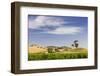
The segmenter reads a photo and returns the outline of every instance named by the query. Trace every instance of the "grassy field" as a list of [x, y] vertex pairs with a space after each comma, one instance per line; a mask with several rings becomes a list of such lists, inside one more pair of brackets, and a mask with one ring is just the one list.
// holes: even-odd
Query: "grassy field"
[[28, 60], [50, 60], [63, 59], [76, 59], [87, 58], [88, 57], [88, 53], [86, 49], [73, 49], [69, 51], [60, 52], [50, 53], [28, 53]]

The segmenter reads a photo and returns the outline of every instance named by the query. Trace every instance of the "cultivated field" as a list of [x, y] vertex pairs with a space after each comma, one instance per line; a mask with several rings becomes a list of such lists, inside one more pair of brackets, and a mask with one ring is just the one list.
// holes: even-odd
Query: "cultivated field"
[[48, 53], [44, 52], [36, 53], [28, 53], [28, 60], [50, 60], [63, 59], [74, 59], [87, 58], [88, 57], [88, 53], [87, 49], [83, 48], [72, 48], [74, 49], [66, 50], [65, 50], [61, 52], [56, 52]]

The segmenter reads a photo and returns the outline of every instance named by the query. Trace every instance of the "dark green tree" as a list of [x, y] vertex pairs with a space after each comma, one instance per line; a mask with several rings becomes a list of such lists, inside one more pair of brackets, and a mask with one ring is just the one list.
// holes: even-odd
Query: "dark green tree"
[[73, 47], [74, 47], [74, 44], [70, 45]]
[[74, 45], [77, 49], [79, 45], [78, 43], [78, 40], [76, 40], [74, 41]]
[[59, 52], [59, 49], [57, 48], [56, 47], [55, 52]]
[[53, 53], [53, 48], [48, 48], [48, 53]]

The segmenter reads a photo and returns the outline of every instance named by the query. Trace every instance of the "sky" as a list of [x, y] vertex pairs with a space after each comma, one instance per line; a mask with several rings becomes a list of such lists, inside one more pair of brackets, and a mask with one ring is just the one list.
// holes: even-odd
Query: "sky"
[[79, 47], [82, 47], [87, 48], [88, 46], [87, 47], [88, 41], [88, 17], [84, 17], [68, 16], [61, 16], [45, 15], [28, 15], [28, 39], [29, 45], [32, 44], [37, 44], [45, 46], [66, 46], [71, 47], [71, 44], [72, 46], [74, 40], [78, 40], [79, 41], [78, 44], [79, 42]]

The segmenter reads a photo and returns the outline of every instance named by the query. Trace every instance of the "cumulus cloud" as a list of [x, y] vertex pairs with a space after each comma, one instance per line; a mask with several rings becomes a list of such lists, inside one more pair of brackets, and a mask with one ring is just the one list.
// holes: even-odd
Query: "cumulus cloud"
[[59, 18], [47, 16], [37, 16], [35, 19], [29, 20], [29, 28], [34, 29], [41, 28], [39, 27], [52, 26], [61, 26], [65, 23], [68, 23], [63, 20]]
[[[36, 29], [37, 31], [43, 33], [53, 34], [60, 35], [70, 35], [68, 34], [72, 35], [80, 33], [82, 30], [82, 28], [80, 27], [76, 27], [76, 25], [74, 26], [70, 25], [72, 26], [68, 25], [69, 24], [72, 22], [64, 21], [64, 19], [63, 18], [50, 16], [37, 16], [37, 17], [33, 19], [29, 19], [29, 28], [34, 29]], [[42, 31], [39, 31], [37, 30], [41, 30]]]
[[54, 29], [56, 30], [49, 31], [46, 33], [53, 34], [68, 34], [66, 35], [70, 34], [71, 35], [76, 34], [80, 32], [81, 32], [81, 28], [79, 27], [60, 27], [58, 28]]

